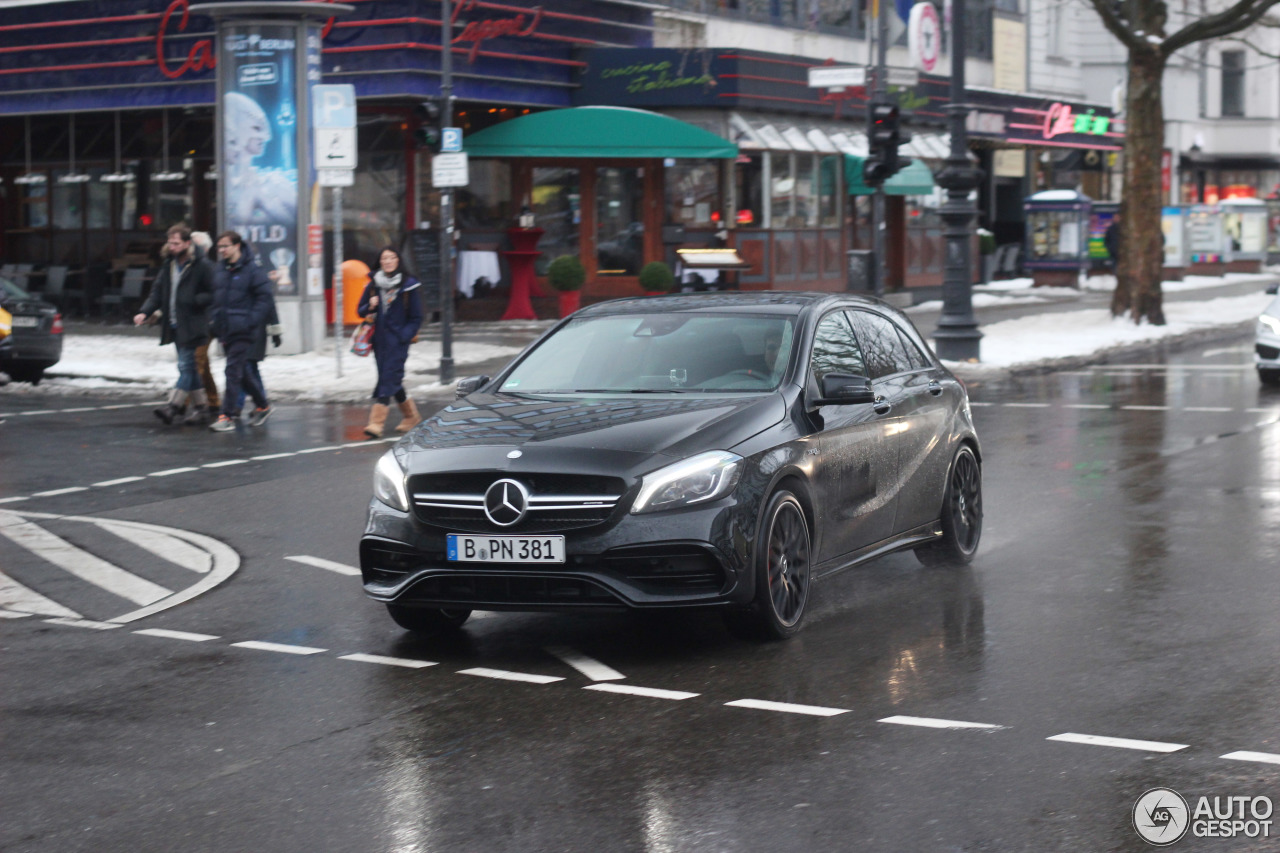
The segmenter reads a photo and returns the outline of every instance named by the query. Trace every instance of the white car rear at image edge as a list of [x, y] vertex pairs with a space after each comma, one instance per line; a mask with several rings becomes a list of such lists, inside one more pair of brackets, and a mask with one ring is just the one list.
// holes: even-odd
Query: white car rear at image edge
[[1276, 297], [1268, 306], [1258, 320], [1255, 345], [1255, 361], [1260, 381], [1265, 385], [1280, 386], [1280, 297]]

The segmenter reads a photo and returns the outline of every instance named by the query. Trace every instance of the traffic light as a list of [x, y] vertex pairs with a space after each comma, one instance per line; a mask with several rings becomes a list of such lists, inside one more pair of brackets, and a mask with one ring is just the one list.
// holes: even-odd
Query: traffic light
[[432, 151], [438, 151], [442, 136], [440, 124], [442, 110], [440, 98], [436, 96], [432, 96], [418, 104], [415, 110], [417, 121], [413, 132], [415, 140], [419, 147], [427, 148]]
[[902, 129], [900, 111], [897, 104], [883, 101], [873, 101], [868, 106], [867, 121], [869, 149], [869, 155], [863, 166], [863, 181], [869, 186], [879, 186], [913, 161], [909, 158], [899, 157], [899, 146], [910, 141], [912, 137], [911, 133]]

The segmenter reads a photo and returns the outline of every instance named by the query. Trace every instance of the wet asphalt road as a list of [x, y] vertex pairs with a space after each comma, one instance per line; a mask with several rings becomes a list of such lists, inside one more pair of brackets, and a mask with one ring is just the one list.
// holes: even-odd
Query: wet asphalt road
[[[805, 632], [785, 645], [737, 641], [709, 614], [643, 617], [483, 614], [451, 640], [411, 640], [334, 565], [355, 565], [371, 468], [385, 445], [357, 444], [364, 410], [339, 406], [282, 406], [263, 429], [230, 435], [158, 427], [146, 407], [107, 401], [0, 397], [0, 500], [1, 529], [27, 523], [77, 550], [128, 566], [169, 590], [211, 574], [162, 564], [136, 540], [82, 518], [147, 523], [154, 549], [191, 531], [228, 545], [240, 561], [235, 574], [185, 603], [110, 629], [92, 626], [139, 608], [33, 556], [33, 538], [0, 537], [0, 572], [82, 617], [53, 624], [40, 617], [0, 619], [0, 850], [11, 851], [851, 851], [1147, 850], [1129, 822], [1136, 797], [1158, 785], [1196, 796], [1280, 796], [1280, 765], [1221, 757], [1239, 751], [1280, 755], [1280, 581], [1280, 395], [1259, 388], [1244, 337], [1118, 365], [970, 385], [984, 456], [986, 526], [981, 553], [969, 571], [923, 569], [910, 553], [890, 557], [821, 585]], [[1277, 841], [1186, 837], [1174, 850], [1274, 850]], [[1069, 733], [1152, 742], [1137, 748], [1048, 740]], [[895, 716], [985, 725], [942, 729], [880, 721]], [[495, 679], [493, 671], [558, 680]], [[598, 688], [665, 690], [637, 696]]]

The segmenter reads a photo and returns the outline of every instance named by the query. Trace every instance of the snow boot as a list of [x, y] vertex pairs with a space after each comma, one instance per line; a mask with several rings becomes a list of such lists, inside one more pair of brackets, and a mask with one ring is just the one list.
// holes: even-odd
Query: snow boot
[[186, 391], [174, 388], [170, 391], [168, 399], [165, 405], [154, 410], [154, 414], [164, 423], [169, 426], [183, 411], [188, 395]]
[[386, 419], [389, 412], [389, 406], [381, 403], [374, 403], [371, 409], [368, 424], [364, 427], [363, 431], [365, 435], [371, 438], [380, 438], [383, 434]]
[[402, 417], [399, 423], [394, 430], [399, 433], [404, 433], [408, 431], [421, 421], [420, 415], [414, 402], [411, 398], [406, 400], [398, 404]]
[[198, 389], [190, 393], [189, 406], [188, 412], [181, 422], [185, 425], [198, 426], [208, 425], [210, 408], [206, 392], [202, 389]]

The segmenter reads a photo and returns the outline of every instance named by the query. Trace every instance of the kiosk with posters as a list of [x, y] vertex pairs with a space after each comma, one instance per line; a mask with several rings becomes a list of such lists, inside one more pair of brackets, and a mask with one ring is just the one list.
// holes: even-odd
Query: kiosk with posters
[[1023, 266], [1032, 272], [1035, 286], [1079, 287], [1079, 273], [1088, 266], [1088, 232], [1092, 203], [1089, 197], [1073, 190], [1049, 190], [1032, 195], [1023, 201], [1026, 214], [1026, 259]]

